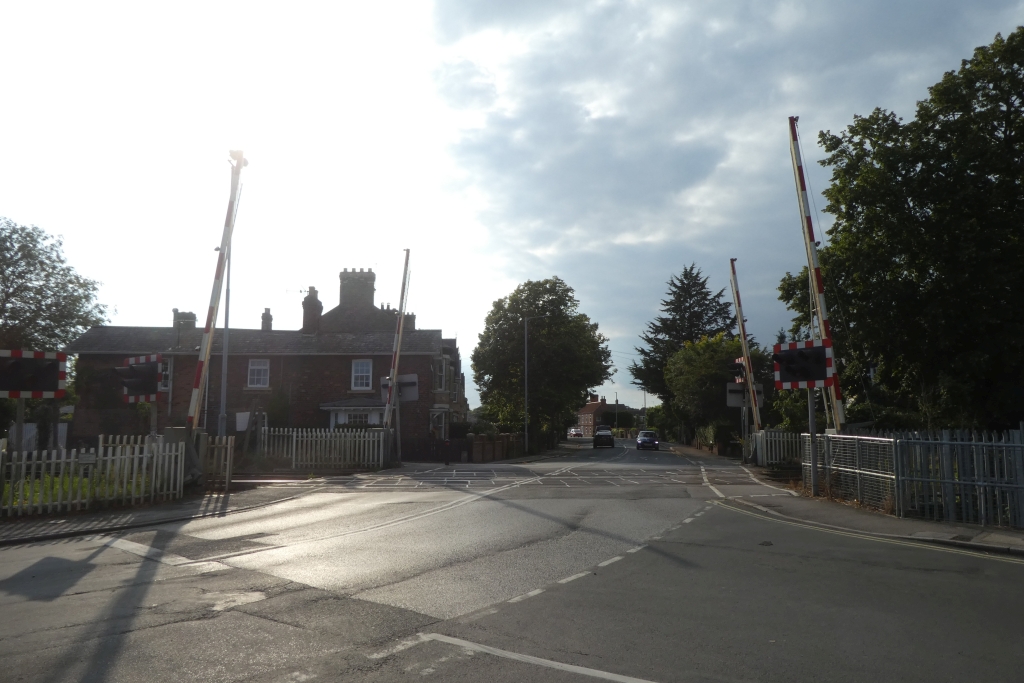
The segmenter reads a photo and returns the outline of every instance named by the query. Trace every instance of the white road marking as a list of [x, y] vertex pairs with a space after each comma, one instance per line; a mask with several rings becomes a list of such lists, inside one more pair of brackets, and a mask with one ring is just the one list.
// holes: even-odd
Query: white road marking
[[380, 659], [397, 653], [429, 640], [426, 634], [421, 633], [412, 638], [401, 641], [397, 644], [387, 649], [377, 653], [366, 655], [371, 659]]
[[635, 553], [647, 547], [646, 545], [641, 545], [630, 549], [625, 552], [629, 553]]
[[800, 494], [795, 491], [780, 488], [766, 483], [756, 478], [753, 473], [744, 466], [740, 465], [741, 469], [745, 471], [752, 480], [758, 483], [763, 486], [777, 490], [789, 495], [796, 496]]
[[704, 514], [704, 512], [703, 510], [694, 514], [694, 517], [698, 517]]
[[508, 600], [509, 603], [516, 603], [529, 598], [540, 594], [544, 592], [544, 589], [536, 589], [527, 593]]
[[[591, 572], [583, 572], [567, 577], [558, 581], [559, 584], [565, 584], [575, 580], [589, 575]], [[633, 552], [632, 550], [628, 552]]]
[[694, 521], [694, 518], [691, 517], [684, 520], [683, 521], [684, 524], [687, 523]]
[[197, 561], [124, 539], [96, 536], [86, 538], [86, 540], [97, 542], [104, 546], [111, 547], [154, 561], [173, 566], [185, 566], [200, 573], [206, 573], [229, 569], [229, 566], [218, 562]]
[[604, 567], [609, 565], [622, 559], [622, 556], [617, 556], [602, 562], [597, 565], [599, 567]]
[[419, 634], [422, 642], [428, 640], [443, 642], [473, 651], [541, 666], [620, 683], [653, 683], [652, 681], [554, 661], [517, 653], [448, 636], [437, 634], [430, 633], [426, 634]]
[[704, 466], [700, 466], [702, 476], [704, 485], [709, 487], [719, 498], [725, 498], [725, 495], [714, 486], [710, 483]]

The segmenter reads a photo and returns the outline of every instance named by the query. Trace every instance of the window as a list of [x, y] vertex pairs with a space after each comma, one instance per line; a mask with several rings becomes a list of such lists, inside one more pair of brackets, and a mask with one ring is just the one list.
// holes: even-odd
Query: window
[[349, 413], [347, 417], [347, 424], [358, 424], [363, 425], [368, 424], [369, 420], [369, 415], [366, 413]]
[[435, 360], [435, 390], [445, 390], [446, 364], [445, 359], [441, 358]]
[[249, 362], [248, 377], [248, 386], [252, 388], [269, 388], [269, 373], [270, 361], [265, 359], [251, 359]]
[[372, 360], [354, 360], [352, 363], [352, 389], [359, 390], [366, 390], [371, 389]]

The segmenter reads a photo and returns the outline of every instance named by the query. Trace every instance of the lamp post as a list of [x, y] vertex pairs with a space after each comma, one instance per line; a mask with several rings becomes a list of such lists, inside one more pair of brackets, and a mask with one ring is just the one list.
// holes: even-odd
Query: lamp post
[[545, 318], [550, 317], [550, 313], [546, 315], [524, 317], [524, 454], [528, 453], [528, 427], [529, 423], [528, 404], [528, 322], [533, 319]]

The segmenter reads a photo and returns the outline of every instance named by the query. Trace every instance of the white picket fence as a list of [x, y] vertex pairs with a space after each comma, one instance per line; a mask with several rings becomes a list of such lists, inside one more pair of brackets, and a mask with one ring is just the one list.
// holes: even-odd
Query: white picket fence
[[774, 467], [788, 463], [796, 465], [800, 463], [802, 450], [800, 434], [779, 430], [762, 430], [753, 433], [753, 445], [757, 464], [762, 467]]
[[7, 452], [0, 450], [0, 514], [7, 517], [84, 510], [106, 505], [131, 505], [182, 498], [183, 493], [184, 467], [184, 444], [165, 444], [157, 439], [148, 444], [142, 439], [133, 439], [134, 443], [105, 443], [101, 440], [99, 449]]
[[326, 469], [381, 468], [390, 461], [393, 448], [393, 429], [375, 429], [353, 430], [278, 429], [268, 428], [261, 431], [261, 450], [265, 455], [291, 458], [292, 469]]

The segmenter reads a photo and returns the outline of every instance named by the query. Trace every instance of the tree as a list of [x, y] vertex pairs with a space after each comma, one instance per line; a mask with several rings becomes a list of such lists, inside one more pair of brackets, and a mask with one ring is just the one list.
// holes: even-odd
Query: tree
[[820, 163], [833, 169], [826, 211], [835, 216], [828, 245], [819, 253], [828, 296], [832, 298], [834, 337], [844, 379], [855, 368], [862, 381], [871, 367], [881, 395], [885, 394], [895, 414], [927, 426], [1006, 427], [1024, 417], [1024, 270], [1020, 266], [1024, 252], [1024, 182], [1024, 27], [1004, 38], [998, 35], [992, 45], [976, 48], [974, 56], [929, 89], [929, 97], [918, 103], [915, 120], [906, 123], [882, 108], [855, 120], [839, 135], [824, 130], [818, 137], [828, 156]]
[[[725, 385], [734, 381], [734, 375], [730, 365], [743, 354], [740, 339], [727, 337], [723, 331], [712, 337], [706, 336], [695, 342], [686, 342], [681, 349], [671, 357], [665, 370], [666, 381], [673, 394], [675, 406], [691, 430], [710, 424], [726, 424], [734, 426], [738, 433], [739, 409], [726, 406]], [[773, 382], [773, 366], [769, 356], [751, 341], [750, 349], [755, 382], [762, 384], [767, 393]]]
[[560, 431], [574, 423], [576, 410], [585, 404], [590, 390], [604, 383], [612, 374], [611, 355], [605, 338], [588, 316], [579, 312], [574, 290], [557, 276], [541, 281], [528, 281], [520, 285], [508, 296], [495, 302], [485, 321], [485, 328], [471, 357], [474, 376], [487, 419], [508, 425], [524, 423], [524, 317], [550, 316], [531, 320], [529, 326], [529, 398], [530, 424], [545, 430]]
[[[67, 262], [62, 252], [62, 240], [46, 234], [38, 227], [21, 225], [0, 216], [0, 349], [59, 350], [90, 327], [105, 322], [105, 307], [96, 302], [97, 282], [80, 276]], [[48, 426], [55, 418], [55, 407], [52, 401], [29, 400], [26, 409], [29, 420], [44, 425], [44, 433], [48, 433]], [[14, 399], [0, 399], [0, 432], [13, 420], [15, 414]], [[69, 395], [74, 396], [73, 363], [69, 363]]]
[[49, 236], [38, 227], [20, 225], [0, 216], [0, 349], [58, 350], [76, 338], [88, 328], [105, 322], [106, 307], [96, 302], [97, 282], [83, 277], [68, 265], [62, 251], [62, 238]]
[[724, 288], [713, 294], [707, 285], [708, 279], [693, 262], [677, 276], [673, 275], [668, 283], [667, 299], [663, 300], [661, 310], [665, 315], [654, 318], [640, 336], [647, 348], [636, 347], [640, 360], [631, 364], [629, 368], [634, 384], [659, 397], [664, 405], [668, 405], [672, 398], [664, 373], [669, 359], [687, 342], [695, 342], [705, 336], [725, 335], [730, 338], [736, 325], [730, 302], [723, 300]]

